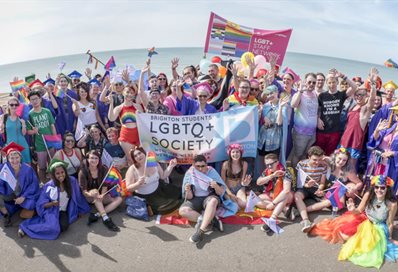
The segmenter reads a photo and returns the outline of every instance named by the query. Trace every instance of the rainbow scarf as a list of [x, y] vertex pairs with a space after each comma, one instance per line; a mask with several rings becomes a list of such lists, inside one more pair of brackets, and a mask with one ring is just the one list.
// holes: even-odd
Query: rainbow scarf
[[157, 161], [155, 152], [151, 151], [149, 151], [148, 153], [147, 151], [146, 160], [146, 168], [155, 167], [157, 167]]
[[124, 111], [121, 115], [120, 120], [122, 124], [133, 123], [137, 122], [136, 121], [136, 114], [134, 112], [130, 111]]
[[231, 107], [239, 105], [246, 106], [256, 106], [258, 105], [258, 101], [254, 98], [255, 97], [249, 96], [249, 99], [245, 101], [240, 98], [238, 92], [235, 92], [226, 99], [228, 100], [230, 107]]

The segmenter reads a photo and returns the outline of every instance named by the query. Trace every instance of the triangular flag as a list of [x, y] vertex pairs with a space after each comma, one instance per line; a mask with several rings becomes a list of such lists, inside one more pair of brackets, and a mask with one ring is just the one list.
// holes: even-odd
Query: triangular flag
[[283, 233], [284, 231], [283, 229], [276, 224], [276, 220], [272, 218], [267, 218], [263, 217], [262, 219], [264, 223], [268, 225], [268, 226], [274, 233], [279, 234]]
[[102, 155], [101, 158], [101, 162], [107, 166], [109, 168], [111, 165], [113, 161], [113, 159], [110, 154], [105, 150], [107, 149], [103, 149]]

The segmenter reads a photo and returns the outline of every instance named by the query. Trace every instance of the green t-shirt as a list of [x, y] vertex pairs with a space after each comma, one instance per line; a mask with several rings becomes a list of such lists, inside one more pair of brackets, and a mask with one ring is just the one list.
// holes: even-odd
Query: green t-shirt
[[[52, 135], [52, 131], [51, 127], [55, 122], [54, 118], [49, 110], [45, 108], [42, 108], [40, 112], [35, 112], [33, 108], [29, 113], [29, 120], [32, 124], [33, 126], [38, 128], [39, 132], [39, 135], [34, 135], [34, 140], [35, 150], [41, 152], [46, 150], [45, 144], [44, 144], [42, 135]], [[28, 122], [27, 126], [28, 129], [32, 129], [29, 123]]]

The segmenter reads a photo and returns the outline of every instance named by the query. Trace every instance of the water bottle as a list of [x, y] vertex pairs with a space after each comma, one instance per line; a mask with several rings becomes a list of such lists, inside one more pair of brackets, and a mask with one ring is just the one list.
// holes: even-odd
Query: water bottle
[[332, 217], [337, 217], [338, 215], [338, 207], [334, 207], [333, 205], [332, 210]]

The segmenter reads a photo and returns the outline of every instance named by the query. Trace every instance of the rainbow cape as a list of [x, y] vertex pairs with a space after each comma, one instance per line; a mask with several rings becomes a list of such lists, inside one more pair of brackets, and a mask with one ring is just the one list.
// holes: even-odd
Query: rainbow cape
[[25, 81], [21, 79], [21, 80], [16, 81], [12, 82], [10, 82], [10, 85], [13, 93], [14, 92], [24, 89], [26, 86], [26, 85]]
[[62, 138], [60, 134], [56, 134], [58, 135], [43, 135], [44, 138], [46, 142], [48, 148], [56, 148], [54, 149], [58, 150], [62, 149]]
[[230, 108], [234, 106], [240, 105], [245, 106], [256, 106], [258, 105], [258, 101], [254, 98], [255, 97], [249, 96], [249, 99], [246, 101], [244, 101], [239, 98], [239, 93], [237, 92], [235, 92], [227, 98], [228, 103], [229, 101]]
[[146, 160], [146, 168], [155, 167], [157, 167], [157, 161], [155, 152], [151, 151], [149, 151], [148, 153], [147, 151]]

